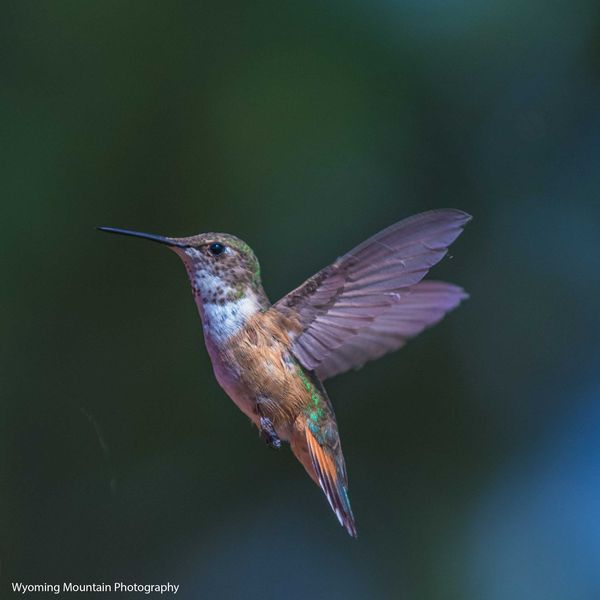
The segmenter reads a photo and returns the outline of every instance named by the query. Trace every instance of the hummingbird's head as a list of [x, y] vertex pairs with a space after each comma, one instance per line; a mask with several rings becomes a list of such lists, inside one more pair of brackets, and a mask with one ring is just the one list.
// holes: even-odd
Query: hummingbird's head
[[184, 238], [176, 238], [106, 227], [98, 227], [103, 231], [146, 239], [166, 245], [176, 253], [184, 262], [196, 299], [204, 305], [209, 304], [223, 305], [228, 302], [235, 302], [250, 297], [254, 300], [262, 303], [264, 296], [262, 288], [259, 263], [252, 249], [244, 242], [235, 236], [223, 233], [206, 233]]
[[259, 263], [252, 249], [243, 241], [232, 235], [221, 233], [207, 233], [187, 238], [178, 238], [180, 243], [171, 247], [183, 261], [189, 276], [195, 295], [200, 297], [203, 303], [224, 304], [228, 302], [240, 300], [249, 296], [263, 296]]

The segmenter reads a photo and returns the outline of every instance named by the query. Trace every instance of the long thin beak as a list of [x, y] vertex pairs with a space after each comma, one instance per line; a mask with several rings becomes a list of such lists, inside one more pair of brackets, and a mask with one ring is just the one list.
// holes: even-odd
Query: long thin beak
[[110, 227], [97, 227], [98, 230], [115, 234], [124, 235], [146, 239], [170, 246], [181, 247], [185, 247], [185, 244], [173, 238], [169, 238], [164, 236], [116, 228]]

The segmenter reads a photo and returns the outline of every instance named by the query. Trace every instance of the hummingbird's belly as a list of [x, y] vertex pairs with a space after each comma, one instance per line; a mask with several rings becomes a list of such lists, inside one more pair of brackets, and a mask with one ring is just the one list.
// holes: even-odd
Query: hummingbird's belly
[[211, 357], [214, 373], [218, 383], [227, 394], [231, 398], [241, 411], [245, 414], [256, 424], [258, 423], [258, 418], [255, 407], [255, 401], [252, 397], [236, 369], [223, 361], [218, 353], [213, 353], [209, 348], [209, 353]]
[[[212, 363], [215, 376], [219, 384], [240, 410], [259, 428], [260, 416], [257, 410], [257, 403], [260, 404], [262, 415], [270, 418], [280, 439], [288, 442], [292, 434], [291, 430], [297, 413], [291, 400], [294, 395], [292, 388], [301, 383], [293, 368], [293, 362], [287, 348], [279, 348], [274, 352], [275, 356], [266, 359], [264, 352], [257, 349], [248, 356], [246, 361], [241, 361], [230, 352], [224, 352], [207, 340], [207, 347]], [[244, 363], [244, 367], [238, 366]]]

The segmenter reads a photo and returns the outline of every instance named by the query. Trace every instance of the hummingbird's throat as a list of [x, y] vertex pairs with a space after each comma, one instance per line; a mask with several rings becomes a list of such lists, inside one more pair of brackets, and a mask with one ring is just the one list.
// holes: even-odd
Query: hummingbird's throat
[[216, 275], [211, 275], [204, 272], [198, 272], [190, 276], [196, 302], [202, 321], [204, 332], [212, 341], [218, 344], [224, 343], [234, 335], [238, 333], [251, 317], [263, 308], [260, 299], [252, 288], [248, 285], [240, 282], [236, 283], [230, 282]]
[[211, 340], [218, 344], [222, 344], [238, 333], [247, 323], [249, 319], [253, 316], [261, 309], [261, 305], [257, 298], [252, 294], [248, 294], [237, 299], [229, 300], [222, 302], [210, 302], [204, 303], [196, 297], [197, 304], [202, 320], [205, 336], [209, 336]]
[[229, 302], [235, 302], [243, 299], [248, 296], [253, 295], [253, 291], [250, 286], [242, 282], [231, 282], [221, 277], [200, 272], [190, 275], [194, 295], [201, 300], [203, 304], [216, 304], [222, 306]]
[[252, 316], [268, 306], [268, 301], [260, 285], [255, 285], [252, 279], [242, 270], [221, 267], [217, 265], [208, 265], [203, 262], [195, 249], [190, 248], [182, 252], [176, 252], [183, 258], [193, 291], [195, 300], [201, 317], [205, 336], [217, 344], [223, 344], [243, 327]]

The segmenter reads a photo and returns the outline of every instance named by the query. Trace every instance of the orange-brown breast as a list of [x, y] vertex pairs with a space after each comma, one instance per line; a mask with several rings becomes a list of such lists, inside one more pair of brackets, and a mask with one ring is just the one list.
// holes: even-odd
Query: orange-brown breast
[[240, 382], [246, 389], [249, 396], [255, 398], [260, 402], [263, 415], [271, 419], [277, 431], [282, 433], [288, 439], [283, 430], [289, 430], [298, 415], [309, 399], [306, 389], [298, 373], [298, 365], [290, 350], [292, 341], [290, 337], [298, 328], [298, 324], [275, 311], [259, 312], [249, 319], [247, 323], [236, 335], [232, 337], [221, 351], [223, 358], [228, 364], [236, 366]]

